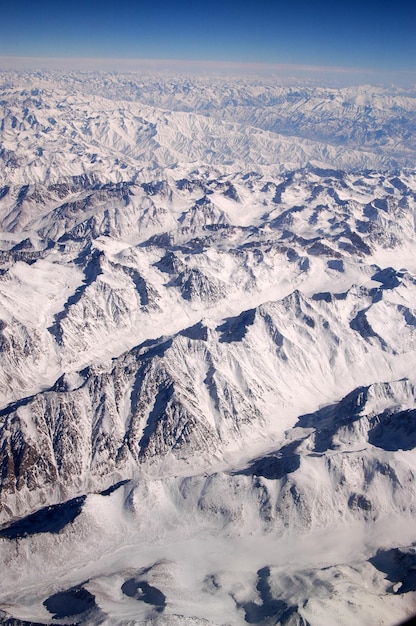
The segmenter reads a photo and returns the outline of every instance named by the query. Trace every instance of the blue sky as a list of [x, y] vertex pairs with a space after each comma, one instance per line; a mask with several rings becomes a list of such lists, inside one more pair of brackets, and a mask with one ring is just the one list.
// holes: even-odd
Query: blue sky
[[416, 70], [416, 2], [412, 0], [405, 2], [388, 0], [340, 2], [327, 0], [273, 1], [269, 0], [245, 1], [215, 0], [204, 2], [154, 0], [147, 2], [140, 0], [99, 1], [93, 0], [1, 0], [0, 56], [59, 57], [92, 57], [213, 60], [371, 68], [379, 70]]

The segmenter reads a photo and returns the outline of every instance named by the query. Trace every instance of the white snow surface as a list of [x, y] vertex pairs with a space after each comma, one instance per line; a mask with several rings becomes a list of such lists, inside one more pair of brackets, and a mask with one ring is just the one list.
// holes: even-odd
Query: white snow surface
[[0, 623], [69, 624], [240, 625], [250, 623], [301, 626], [398, 624], [416, 612], [416, 535], [414, 521], [416, 505], [416, 277], [415, 244], [416, 183], [414, 129], [416, 91], [361, 86], [339, 89], [279, 87], [265, 79], [44, 72], [1, 72], [0, 199], [0, 553], [6, 575], [0, 581]]

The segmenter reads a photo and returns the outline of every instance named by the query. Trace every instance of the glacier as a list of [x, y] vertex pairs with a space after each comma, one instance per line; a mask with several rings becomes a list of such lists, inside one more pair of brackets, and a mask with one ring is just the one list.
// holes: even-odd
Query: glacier
[[0, 583], [0, 624], [222, 625], [267, 624], [314, 626], [329, 624], [399, 624], [416, 612], [415, 553], [416, 279], [415, 248], [416, 181], [415, 158], [416, 89], [366, 86], [334, 87], [280, 84], [268, 78], [91, 72], [0, 71], [2, 120], [0, 130], [0, 551], [5, 573]]

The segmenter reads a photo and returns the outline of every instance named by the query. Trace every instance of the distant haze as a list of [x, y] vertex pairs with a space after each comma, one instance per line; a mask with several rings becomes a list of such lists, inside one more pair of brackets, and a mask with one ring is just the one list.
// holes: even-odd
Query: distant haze
[[85, 73], [94, 72], [116, 72], [141, 74], [164, 75], [180, 74], [206, 76], [262, 77], [272, 79], [274, 84], [340, 87], [355, 85], [374, 85], [407, 87], [416, 85], [416, 70], [391, 70], [387, 71], [358, 68], [268, 63], [156, 59], [91, 58], [73, 57], [0, 56], [0, 72], [11, 70], [35, 72], [40, 71], [77, 71]]

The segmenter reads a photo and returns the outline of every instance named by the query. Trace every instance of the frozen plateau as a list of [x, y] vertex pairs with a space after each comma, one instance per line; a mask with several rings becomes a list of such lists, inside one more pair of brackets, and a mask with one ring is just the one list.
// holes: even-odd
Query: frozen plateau
[[292, 626], [397, 626], [416, 613], [416, 87], [334, 86], [279, 83], [277, 78], [143, 73], [2, 71], [0, 79], [0, 623], [6, 626], [62, 624], [125, 626], [241, 626], [249, 624]]

